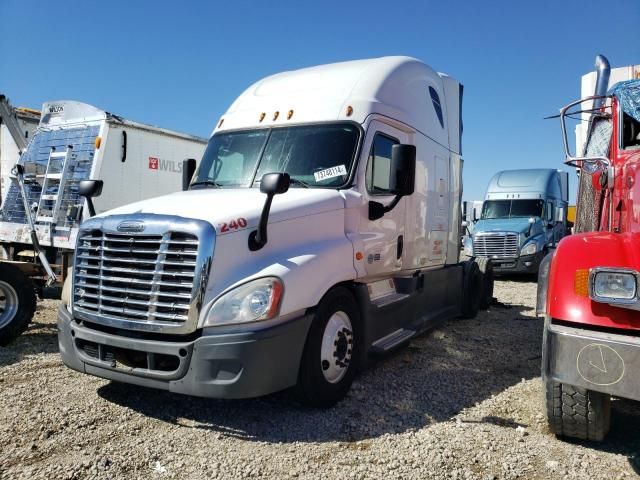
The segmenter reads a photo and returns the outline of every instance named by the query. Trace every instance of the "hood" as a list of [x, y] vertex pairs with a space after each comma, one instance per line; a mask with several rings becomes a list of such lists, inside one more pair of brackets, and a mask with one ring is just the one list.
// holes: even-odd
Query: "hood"
[[[216, 228], [218, 234], [236, 231], [243, 228], [243, 224], [229, 229], [222, 228], [224, 224], [242, 224], [239, 219], [246, 220], [246, 228], [255, 228], [258, 224], [266, 197], [258, 188], [220, 189], [208, 188], [175, 193], [134, 203], [102, 213], [98, 216], [145, 213], [163, 215], [171, 215], [208, 221]], [[339, 191], [331, 189], [290, 188], [286, 193], [274, 196], [269, 218], [269, 224], [300, 217], [344, 208], [344, 201]]]
[[[528, 217], [521, 217], [523, 218], [500, 219], [491, 219], [479, 220], [474, 226], [473, 233], [498, 231], [507, 232], [526, 233], [529, 229], [529, 221]], [[532, 228], [532, 235], [538, 230], [538, 226], [540, 223], [540, 218], [535, 216], [535, 222]]]

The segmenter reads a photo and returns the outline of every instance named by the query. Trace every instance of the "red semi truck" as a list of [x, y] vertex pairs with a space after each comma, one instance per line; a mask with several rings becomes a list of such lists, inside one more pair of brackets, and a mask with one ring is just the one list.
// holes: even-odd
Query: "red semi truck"
[[[555, 251], [546, 257], [540, 269], [538, 289], [538, 309], [545, 317], [543, 344], [542, 378], [545, 390], [547, 418], [551, 431], [557, 435], [601, 442], [609, 431], [611, 395], [640, 402], [640, 79], [618, 82], [608, 91], [610, 69], [607, 59], [599, 55], [596, 59], [597, 81], [595, 95], [572, 103], [561, 109], [561, 120], [567, 164], [577, 166], [579, 173], [575, 234], [564, 238]], [[573, 114], [590, 112], [586, 143], [581, 156], [573, 156], [568, 147], [565, 119]]]

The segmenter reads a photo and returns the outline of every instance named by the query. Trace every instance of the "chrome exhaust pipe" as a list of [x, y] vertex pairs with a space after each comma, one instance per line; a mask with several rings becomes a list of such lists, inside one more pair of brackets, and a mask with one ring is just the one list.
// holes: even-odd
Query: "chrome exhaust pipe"
[[[597, 55], [595, 61], [595, 67], [597, 74], [594, 96], [604, 97], [607, 93], [611, 68], [608, 59], [602, 55]], [[595, 111], [604, 105], [605, 99], [603, 98], [595, 98], [593, 104], [593, 110]]]

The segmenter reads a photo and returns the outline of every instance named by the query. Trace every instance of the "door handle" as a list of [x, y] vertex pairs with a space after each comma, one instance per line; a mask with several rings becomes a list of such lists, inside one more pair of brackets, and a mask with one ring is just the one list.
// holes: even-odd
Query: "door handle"
[[398, 261], [401, 257], [403, 252], [403, 235], [399, 235], [397, 241], [397, 257]]

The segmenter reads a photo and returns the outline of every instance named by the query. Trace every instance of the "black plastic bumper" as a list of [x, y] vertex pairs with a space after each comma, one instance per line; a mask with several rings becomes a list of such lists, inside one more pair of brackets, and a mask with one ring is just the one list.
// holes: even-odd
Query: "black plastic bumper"
[[640, 401], [640, 338], [623, 335], [592, 331], [553, 324], [547, 319], [545, 326], [543, 357], [543, 377], [555, 381], [624, 398]]
[[76, 323], [69, 311], [62, 304], [58, 311], [58, 334], [60, 353], [64, 364], [75, 370], [107, 379], [196, 396], [220, 398], [244, 398], [264, 395], [290, 387], [296, 383], [300, 361], [311, 319], [309, 314], [279, 325], [247, 332], [218, 335], [204, 335], [192, 341], [184, 342], [174, 342], [138, 339], [110, 334]]
[[545, 255], [545, 252], [539, 252], [535, 254], [523, 256], [511, 259], [492, 259], [493, 269], [494, 267], [494, 273], [503, 274], [529, 273], [533, 274], [538, 272], [540, 264]]

